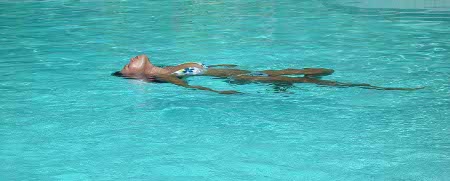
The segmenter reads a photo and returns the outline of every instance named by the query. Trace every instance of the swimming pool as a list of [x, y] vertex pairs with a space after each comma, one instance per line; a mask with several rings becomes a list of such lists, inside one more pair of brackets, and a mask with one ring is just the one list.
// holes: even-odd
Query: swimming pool
[[[26, 1], [19, 3], [12, 1], [0, 2], [0, 111], [0, 179], [5, 180], [446, 180], [450, 175], [449, 136], [450, 78], [450, 15], [447, 9], [364, 6], [344, 0], [323, 1], [313, 0], [299, 2], [292, 0], [280, 2], [268, 0], [258, 1], [161, 1], [143, 2], [130, 0], [126, 1]], [[209, 64], [239, 64], [240, 68], [255, 70], [314, 67], [334, 68], [335, 73], [322, 79], [391, 87], [427, 87], [418, 91], [385, 91], [297, 84], [293, 87], [277, 87], [267, 84], [232, 85], [222, 80], [203, 77], [189, 78], [190, 84], [205, 86], [221, 90], [237, 90], [244, 93], [239, 95], [224, 95], [183, 88], [168, 84], [151, 84], [114, 77], [109, 74], [119, 69], [132, 57], [141, 53], [147, 53], [156, 64], [170, 65], [191, 61], [200, 61]]]

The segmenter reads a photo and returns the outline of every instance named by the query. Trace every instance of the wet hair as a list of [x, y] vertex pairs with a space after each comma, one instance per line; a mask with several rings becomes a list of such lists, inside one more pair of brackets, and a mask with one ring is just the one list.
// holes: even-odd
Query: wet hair
[[127, 79], [134, 79], [123, 74], [119, 71], [117, 71], [111, 74], [112, 76], [121, 77]]
[[117, 71], [111, 74], [113, 76], [122, 77], [126, 77], [119, 71]]
[[[134, 79], [136, 78], [126, 76], [119, 71], [117, 71], [111, 74], [112, 76], [121, 77], [127, 79]], [[166, 83], [165, 81], [161, 81], [154, 77], [146, 77], [148, 78], [144, 80], [148, 82], [161, 83]]]

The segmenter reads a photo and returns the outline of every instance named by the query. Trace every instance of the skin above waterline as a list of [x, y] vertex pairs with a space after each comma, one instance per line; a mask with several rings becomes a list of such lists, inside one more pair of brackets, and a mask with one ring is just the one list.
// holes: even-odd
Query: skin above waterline
[[[232, 90], [221, 91], [201, 86], [190, 85], [182, 78], [190, 76], [209, 76], [224, 79], [232, 79], [235, 84], [263, 83], [289, 85], [296, 83], [308, 83], [327, 86], [348, 87], [358, 87], [366, 89], [387, 90], [400, 90], [409, 91], [423, 88], [406, 88], [384, 87], [375, 86], [368, 84], [345, 83], [327, 80], [322, 80], [321, 77], [332, 74], [335, 70], [323, 68], [315, 68], [293, 69], [255, 71], [236, 69], [236, 65], [225, 64], [217, 65], [212, 65], [207, 67], [198, 63], [186, 63], [174, 66], [159, 67], [154, 65], [150, 60], [149, 57], [144, 54], [131, 58], [129, 63], [124, 66], [121, 70], [112, 74], [113, 75], [127, 78], [144, 80], [148, 82], [169, 83], [187, 88], [203, 90], [215, 92], [222, 94], [233, 94], [239, 92]], [[285, 75], [300, 75], [303, 77], [289, 77]]]

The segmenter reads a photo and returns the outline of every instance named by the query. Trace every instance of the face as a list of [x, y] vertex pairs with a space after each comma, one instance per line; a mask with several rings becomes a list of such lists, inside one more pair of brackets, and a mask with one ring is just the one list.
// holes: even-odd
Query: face
[[135, 75], [143, 73], [145, 68], [145, 65], [149, 63], [149, 58], [145, 55], [138, 55], [138, 56], [131, 58], [129, 63], [126, 65], [124, 67], [120, 72], [125, 75]]

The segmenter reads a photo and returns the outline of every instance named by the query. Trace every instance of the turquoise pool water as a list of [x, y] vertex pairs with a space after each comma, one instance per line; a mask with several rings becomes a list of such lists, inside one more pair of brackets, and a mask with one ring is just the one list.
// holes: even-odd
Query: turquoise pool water
[[[450, 10], [433, 6], [408, 8], [368, 7], [342, 0], [270, 1], [161, 1], [143, 2], [131, 1], [26, 1], [19, 3], [12, 1], [0, 1], [0, 180], [447, 180], [450, 176], [449, 110], [450, 106]], [[223, 80], [204, 77], [189, 78], [190, 84], [205, 86], [220, 90], [237, 90], [244, 93], [239, 95], [224, 95], [183, 88], [168, 84], [152, 84], [109, 76], [112, 72], [119, 70], [132, 56], [147, 53], [156, 64], [171, 65], [191, 61], [200, 61], [209, 64], [238, 64], [243, 69], [256, 70], [313, 67], [333, 68], [335, 73], [322, 79], [390, 87], [427, 87], [418, 91], [385, 91], [297, 84], [293, 87], [275, 87], [269, 84], [232, 85]]]

